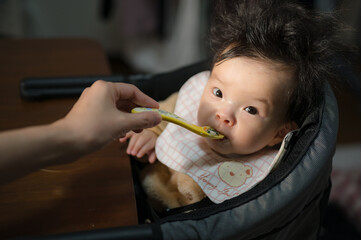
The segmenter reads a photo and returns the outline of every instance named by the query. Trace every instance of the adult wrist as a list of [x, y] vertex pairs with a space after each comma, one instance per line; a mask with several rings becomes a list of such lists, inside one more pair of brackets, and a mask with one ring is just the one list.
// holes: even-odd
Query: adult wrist
[[55, 136], [54, 137], [57, 145], [65, 151], [70, 156], [68, 158], [79, 157], [85, 154], [90, 151], [91, 141], [90, 137], [88, 137], [84, 134], [81, 133], [81, 131], [77, 131], [75, 127], [71, 125], [64, 119], [62, 119], [57, 121], [50, 125], [50, 126], [54, 131]]

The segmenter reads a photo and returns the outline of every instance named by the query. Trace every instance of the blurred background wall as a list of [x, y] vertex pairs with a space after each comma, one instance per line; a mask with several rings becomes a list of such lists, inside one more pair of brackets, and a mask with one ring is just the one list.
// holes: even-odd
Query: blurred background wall
[[30, 1], [16, 0], [1, 0], [0, 5], [0, 33], [1, 37], [23, 38], [84, 37], [98, 40], [102, 45], [110, 57], [122, 59], [137, 70], [147, 72], [157, 72], [175, 68], [206, 58], [206, 35], [211, 1], [205, 0], [82, 0], [75, 1], [71, 0], [34, 0]]
[[[43, 38], [66, 37], [83, 37], [95, 39], [101, 43], [110, 58], [121, 59], [131, 67], [138, 71], [147, 72], [158, 72], [176, 68], [206, 58], [208, 46], [207, 35], [212, 4], [212, 0], [75, 0], [33, 0], [29, 1], [17, 0], [0, 0], [0, 36], [10, 38]], [[323, 11], [331, 11], [336, 8], [346, 9], [344, 15], [346, 20], [357, 29], [360, 29], [361, 20], [360, 16], [361, 6], [361, 1], [347, 0], [298, 0], [311, 8]], [[348, 36], [348, 41], [358, 41], [358, 35]]]

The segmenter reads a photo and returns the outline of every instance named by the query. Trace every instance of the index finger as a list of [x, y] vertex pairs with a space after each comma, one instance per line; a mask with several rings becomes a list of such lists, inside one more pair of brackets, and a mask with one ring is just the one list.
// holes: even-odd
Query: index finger
[[153, 99], [142, 92], [135, 86], [131, 84], [121, 83], [114, 83], [114, 87], [116, 91], [116, 95], [117, 101], [122, 100], [127, 100], [132, 102], [140, 106], [155, 108], [159, 108], [159, 106], [158, 102]]

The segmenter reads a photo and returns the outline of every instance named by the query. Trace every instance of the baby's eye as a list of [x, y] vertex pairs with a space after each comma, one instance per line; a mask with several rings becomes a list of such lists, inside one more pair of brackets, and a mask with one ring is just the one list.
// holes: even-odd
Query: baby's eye
[[252, 115], [256, 115], [258, 112], [258, 111], [255, 107], [249, 106], [245, 108], [245, 111], [250, 114]]
[[221, 98], [223, 97], [222, 91], [220, 89], [216, 88], [213, 89], [213, 94], [218, 97]]

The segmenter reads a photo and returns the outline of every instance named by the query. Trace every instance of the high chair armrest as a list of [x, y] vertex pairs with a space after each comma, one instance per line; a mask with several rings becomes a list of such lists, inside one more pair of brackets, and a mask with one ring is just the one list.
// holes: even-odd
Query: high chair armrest
[[83, 239], [92, 240], [111, 240], [115, 239], [120, 240], [133, 240], [156, 239], [161, 239], [160, 230], [155, 230], [155, 227], [151, 224], [142, 224], [140, 225], [104, 229], [89, 231], [85, 231], [52, 235], [40, 237], [38, 236], [35, 237], [19, 238], [25, 240], [39, 239], [48, 240], [85, 240]]

